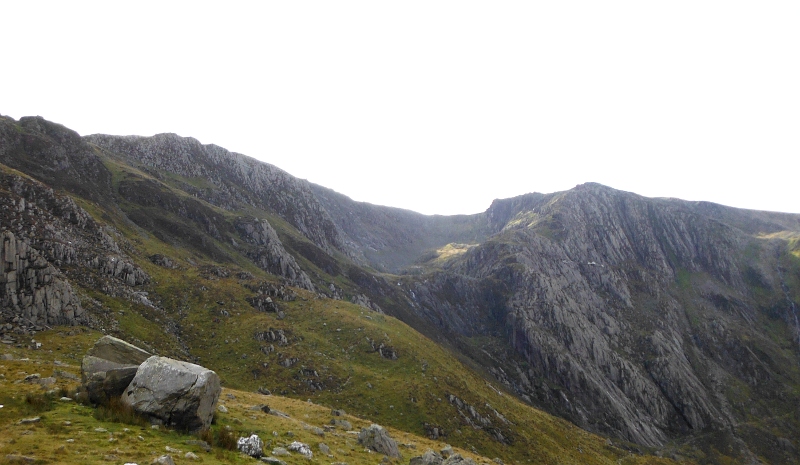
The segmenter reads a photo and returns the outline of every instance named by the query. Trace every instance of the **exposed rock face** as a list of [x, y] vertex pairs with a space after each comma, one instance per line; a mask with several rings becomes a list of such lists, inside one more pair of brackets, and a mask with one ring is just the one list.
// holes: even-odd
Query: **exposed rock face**
[[310, 189], [308, 182], [296, 178], [276, 167], [224, 149], [214, 145], [203, 145], [193, 138], [183, 138], [173, 134], [160, 134], [152, 137], [92, 135], [84, 139], [89, 142], [112, 152], [120, 154], [156, 173], [162, 171], [177, 174], [187, 178], [198, 178], [206, 180], [214, 185], [214, 190], [201, 189], [189, 184], [181, 185], [182, 189], [212, 204], [233, 211], [244, 204], [274, 211], [279, 214], [319, 247], [329, 253], [352, 250], [345, 242], [342, 234]]
[[367, 448], [390, 457], [400, 458], [400, 454], [395, 440], [390, 437], [384, 428], [376, 424], [372, 424], [370, 427], [362, 429], [358, 435], [358, 443]]
[[198, 365], [157, 356], [151, 356], [139, 367], [134, 378], [123, 394], [122, 401], [132, 407], [138, 412], [158, 419], [169, 425], [188, 430], [196, 430], [208, 428], [211, 423], [221, 390], [219, 378], [214, 372]]
[[57, 193], [51, 188], [31, 179], [0, 169], [0, 214], [0, 231], [3, 231], [4, 254], [14, 253], [16, 258], [7, 254], [2, 277], [4, 284], [1, 299], [8, 299], [1, 307], [9, 312], [6, 316], [17, 315], [40, 325], [88, 323], [77, 294], [68, 281], [87, 287], [96, 288], [114, 296], [122, 296], [138, 302], [135, 288], [149, 282], [149, 276], [132, 262], [113, 237], [117, 234], [113, 229], [101, 226], [70, 197]]
[[284, 248], [276, 232], [266, 220], [248, 219], [240, 219], [236, 224], [236, 229], [245, 241], [256, 246], [255, 250], [248, 253], [249, 257], [261, 268], [273, 274], [287, 278], [288, 284], [314, 291], [314, 287], [308, 275], [297, 265], [295, 260]]
[[133, 345], [112, 336], [104, 336], [98, 340], [83, 359], [81, 365], [81, 372], [82, 382], [91, 402], [96, 403], [103, 403], [112, 398], [120, 397], [133, 379], [139, 367], [151, 354]]
[[[498, 379], [537, 405], [567, 417], [587, 428], [649, 445], [662, 445], [668, 438], [700, 431], [734, 428], [743, 413], [726, 398], [726, 384], [743, 382], [765, 399], [790, 395], [779, 386], [782, 375], [772, 368], [798, 363], [790, 358], [753, 323], [772, 318], [794, 326], [792, 317], [783, 309], [775, 317], [763, 312], [774, 305], [791, 307], [780, 294], [780, 243], [754, 239], [739, 229], [703, 215], [686, 202], [649, 199], [590, 184], [560, 194], [527, 196], [495, 203], [486, 216], [501, 232], [448, 263], [445, 270], [411, 283], [406, 293], [416, 310], [444, 330], [465, 336], [490, 335], [506, 339], [521, 359], [514, 363], [498, 355], [490, 369]], [[779, 228], [787, 224], [786, 216], [776, 215], [777, 220], [759, 223]], [[765, 306], [763, 296], [770, 291], [773, 296]]]
[[0, 306], [4, 320], [11, 321], [13, 317], [20, 317], [35, 325], [73, 324], [81, 319], [83, 313], [78, 296], [64, 276], [24, 240], [20, 240], [10, 231], [0, 232]]

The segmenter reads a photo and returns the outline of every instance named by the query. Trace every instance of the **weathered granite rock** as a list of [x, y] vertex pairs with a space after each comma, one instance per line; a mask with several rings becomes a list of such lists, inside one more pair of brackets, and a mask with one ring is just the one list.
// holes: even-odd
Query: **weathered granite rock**
[[248, 437], [240, 437], [237, 442], [237, 449], [241, 452], [251, 457], [258, 458], [262, 456], [264, 444], [258, 435], [254, 434]]
[[94, 345], [83, 358], [81, 366], [81, 376], [83, 385], [91, 402], [96, 403], [104, 403], [109, 399], [121, 396], [134, 377], [140, 364], [150, 357], [149, 353], [123, 340], [110, 336], [102, 336]]
[[358, 443], [371, 450], [395, 458], [401, 458], [396, 441], [390, 437], [384, 428], [376, 424], [372, 424], [370, 427], [362, 429], [358, 435]]
[[122, 401], [138, 412], [160, 420], [169, 425], [188, 430], [197, 430], [207, 428], [211, 423], [221, 390], [219, 378], [216, 373], [198, 365], [157, 356], [152, 356], [143, 363], [122, 396]]

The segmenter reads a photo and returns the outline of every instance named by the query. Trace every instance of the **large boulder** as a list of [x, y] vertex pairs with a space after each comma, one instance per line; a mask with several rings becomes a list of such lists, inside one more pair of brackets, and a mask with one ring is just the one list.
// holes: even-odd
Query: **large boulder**
[[90, 401], [94, 403], [104, 403], [110, 399], [120, 397], [133, 379], [139, 367], [151, 354], [127, 342], [111, 336], [104, 336], [97, 341], [82, 360], [81, 369], [82, 382]]
[[401, 458], [396, 441], [390, 437], [384, 428], [376, 424], [372, 424], [370, 427], [362, 429], [358, 435], [358, 443], [367, 448], [390, 457]]
[[132, 407], [135, 411], [161, 421], [170, 426], [192, 431], [208, 428], [211, 423], [221, 390], [219, 377], [216, 373], [198, 365], [153, 355], [141, 364], [130, 384], [122, 395], [122, 402]]

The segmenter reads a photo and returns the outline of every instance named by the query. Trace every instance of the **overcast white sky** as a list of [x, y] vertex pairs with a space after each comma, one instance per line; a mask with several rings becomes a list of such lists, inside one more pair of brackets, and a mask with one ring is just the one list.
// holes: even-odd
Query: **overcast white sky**
[[39, 115], [87, 135], [94, 133], [150, 135], [170, 131], [249, 155], [359, 200], [437, 214], [474, 213], [485, 210], [493, 200], [535, 191], [552, 193], [590, 180], [644, 195], [713, 201], [739, 207], [800, 213], [800, 1], [578, 1], [516, 2], [430, 1], [148, 2], [0, 1], [0, 28], [3, 40], [0, 70], [0, 114], [12, 116]]

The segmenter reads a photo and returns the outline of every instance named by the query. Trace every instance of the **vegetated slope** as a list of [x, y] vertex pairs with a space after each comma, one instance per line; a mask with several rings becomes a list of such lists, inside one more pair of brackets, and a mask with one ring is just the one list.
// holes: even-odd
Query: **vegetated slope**
[[[58, 325], [83, 325], [123, 337], [152, 351], [200, 363], [217, 371], [226, 386], [253, 391], [259, 388], [335, 407], [385, 425], [516, 463], [642, 463], [653, 458], [632, 453], [625, 442], [614, 444], [522, 403], [456, 360], [452, 354], [381, 310], [404, 309], [403, 295], [383, 278], [365, 271], [347, 258], [354, 253], [338, 238], [337, 227], [308, 213], [317, 205], [312, 197], [293, 205], [289, 199], [305, 196], [302, 184], [274, 175], [290, 187], [280, 202], [266, 193], [242, 189], [241, 183], [273, 185], [263, 178], [274, 174], [268, 166], [249, 169], [250, 159], [232, 165], [246, 173], [236, 180], [218, 178], [225, 169], [207, 168], [208, 177], [155, 168], [79, 138], [64, 127], [36, 118], [0, 118], [0, 229], [3, 235], [0, 338], [20, 349], [34, 339], [51, 337], [46, 346], [57, 346], [67, 330], [40, 333]], [[91, 196], [58, 175], [74, 171], [81, 177], [104, 180]], [[171, 142], [152, 159], [185, 153]], [[31, 146], [41, 155], [34, 167], [27, 158]], [[59, 435], [67, 434], [49, 420], [43, 424]], [[93, 175], [80, 171], [83, 165], [98, 170]], [[59, 407], [53, 418], [61, 419], [65, 411]], [[411, 310], [407, 310], [410, 321], [420, 323]], [[6, 402], [24, 409], [16, 398]], [[73, 350], [68, 357], [77, 360], [81, 355]], [[54, 180], [54, 189], [41, 181]], [[42, 433], [33, 425], [31, 434]], [[82, 454], [95, 449], [82, 447]]]

